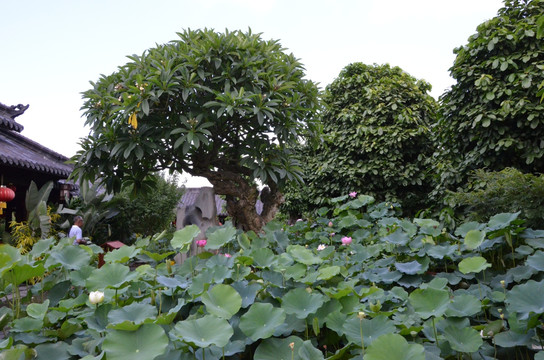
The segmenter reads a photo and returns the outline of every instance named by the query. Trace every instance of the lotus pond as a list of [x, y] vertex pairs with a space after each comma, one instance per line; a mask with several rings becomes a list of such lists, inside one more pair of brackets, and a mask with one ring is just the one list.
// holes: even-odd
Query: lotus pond
[[[155, 252], [157, 242], [164, 241], [164, 234], [138, 239], [135, 244], [103, 254], [105, 264], [98, 269], [98, 256], [103, 252], [99, 246], [73, 246], [68, 239], [41, 239], [27, 255], [8, 245], [0, 245], [1, 294], [3, 301], [0, 316], [3, 337], [0, 341], [0, 359], [52, 359], [119, 360], [207, 359], [308, 360], [331, 359], [399, 360], [478, 359], [543, 359], [544, 317], [544, 231], [524, 228], [518, 213], [497, 214], [486, 223], [468, 222], [455, 227], [433, 219], [400, 219], [394, 204], [376, 203], [372, 197], [362, 195], [354, 198], [346, 196], [334, 199], [335, 208], [320, 210], [317, 219], [296, 222], [292, 227], [276, 221], [269, 223], [262, 234], [244, 233], [228, 224], [209, 230], [205, 251], [178, 265], [171, 260], [175, 254], [186, 252], [199, 230], [192, 225], [176, 232], [164, 252]], [[28, 283], [28, 292], [23, 296], [18, 290]]]

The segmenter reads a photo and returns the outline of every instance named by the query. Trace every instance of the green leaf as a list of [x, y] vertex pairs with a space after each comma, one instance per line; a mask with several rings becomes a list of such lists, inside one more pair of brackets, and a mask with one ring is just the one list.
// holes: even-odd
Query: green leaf
[[[109, 323], [108, 328], [112, 328], [120, 330], [126, 329], [115, 325], [127, 323], [128, 328], [135, 329], [137, 328], [147, 320], [154, 320], [158, 314], [156, 307], [149, 304], [134, 302], [133, 303], [118, 309], [111, 310], [108, 314], [108, 319]], [[137, 325], [133, 327], [130, 325]]]
[[526, 346], [530, 345], [532, 341], [531, 338], [535, 335], [534, 331], [530, 331], [525, 334], [518, 333], [514, 331], [510, 330], [508, 331], [500, 332], [494, 336], [493, 340], [496, 345], [507, 348], [510, 348], [518, 346]]
[[254, 341], [261, 339], [265, 339], [273, 335], [277, 327], [278, 327], [284, 323], [286, 315], [283, 309], [274, 307], [272, 304], [266, 303], [254, 303], [245, 314], [241, 316], [239, 326], [243, 333]]
[[458, 265], [459, 267], [459, 271], [464, 274], [473, 273], [478, 273], [482, 271], [491, 266], [486, 260], [485, 258], [478, 256], [474, 256], [476, 257], [471, 257], [463, 259]]
[[485, 238], [486, 233], [484, 231], [478, 230], [469, 230], [465, 236], [465, 240], [464, 241], [465, 245], [469, 250], [473, 250], [479, 247], [482, 243]]
[[34, 360], [48, 360], [52, 359], [59, 360], [67, 360], [72, 358], [68, 351], [70, 346], [66, 342], [58, 341], [59, 342], [52, 343], [40, 344], [35, 347], [36, 352], [38, 356]]
[[396, 332], [395, 324], [384, 315], [379, 315], [372, 319], [364, 319], [360, 320], [356, 315], [351, 315], [345, 322], [342, 329], [344, 334], [349, 341], [361, 346], [361, 327], [365, 346], [365, 347], [370, 345], [382, 335]]
[[113, 263], [111, 264], [107, 263], [100, 268], [93, 271], [86, 281], [87, 288], [92, 291], [97, 290], [102, 290], [106, 288], [119, 288], [125, 284], [133, 280], [138, 276], [138, 272], [131, 272], [129, 267], [118, 263]]
[[239, 311], [242, 305], [242, 298], [240, 295], [232, 286], [224, 284], [218, 284], [201, 295], [202, 302], [206, 305], [206, 309], [209, 313], [228, 320]]
[[314, 255], [312, 251], [300, 245], [289, 245], [287, 248], [287, 253], [292, 256], [294, 260], [298, 262], [307, 265], [321, 264], [324, 261], [322, 259]]
[[178, 337], [188, 344], [193, 344], [198, 347], [205, 348], [214, 345], [219, 347], [223, 347], [227, 345], [234, 332], [232, 327], [225, 319], [221, 319], [213, 315], [207, 315], [203, 317], [193, 320], [188, 320], [180, 321], [175, 325], [174, 330], [171, 334]]
[[54, 264], [61, 264], [65, 268], [69, 270], [78, 270], [84, 266], [89, 265], [91, 259], [91, 255], [80, 246], [69, 245], [64, 247], [57, 251], [52, 251], [49, 257], [46, 262], [46, 266], [49, 267]]
[[448, 317], [468, 317], [476, 314], [481, 311], [481, 303], [479, 299], [472, 295], [468, 294], [463, 294], [461, 295], [456, 295], [453, 300], [449, 305], [445, 313]]
[[396, 334], [384, 334], [377, 339], [368, 347], [363, 360], [425, 360], [425, 351], [422, 345], [418, 344], [409, 344], [403, 336]]
[[487, 225], [488, 229], [492, 231], [503, 229], [507, 227], [515, 220], [516, 220], [521, 212], [518, 212], [514, 213], [503, 213], [495, 215], [490, 219]]
[[466, 353], [472, 353], [477, 351], [483, 345], [483, 341], [480, 335], [477, 331], [470, 327], [458, 327], [450, 325], [444, 329], [443, 333], [446, 339], [450, 344], [453, 349], [459, 352]]
[[409, 239], [408, 235], [404, 232], [403, 232], [401, 228], [397, 228], [394, 232], [389, 235], [384, 237], [383, 240], [390, 243], [397, 245], [406, 245], [410, 239]]
[[315, 312], [323, 305], [324, 297], [320, 293], [314, 292], [310, 293], [303, 288], [296, 288], [285, 294], [282, 300], [282, 307], [287, 314], [293, 314], [299, 319], [305, 319], [310, 314]]
[[[324, 266], [319, 268], [318, 270], [319, 276], [318, 275], [318, 280], [329, 280], [340, 273], [341, 269], [339, 266], [333, 265], [335, 266]], [[305, 270], [304, 268], [304, 272], [305, 274]]]
[[526, 261], [526, 264], [536, 270], [540, 271], [544, 271], [544, 253], [541, 249], [534, 254], [528, 257]]
[[450, 300], [449, 291], [436, 289], [430, 287], [425, 289], [415, 289], [409, 296], [409, 303], [413, 306], [415, 311], [424, 319], [428, 318], [432, 316], [437, 317], [443, 315], [449, 306]]
[[[295, 336], [291, 336], [287, 338], [280, 339], [276, 338], [265, 339], [256, 349], [254, 355], [253, 360], [301, 360], [305, 358], [299, 356], [299, 351], [303, 346], [304, 342], [299, 338]], [[291, 351], [290, 344], [293, 344], [294, 348]], [[315, 359], [323, 359], [319, 355]]]
[[169, 342], [168, 338], [161, 326], [154, 324], [145, 324], [135, 331], [129, 331], [111, 330], [107, 332], [102, 347], [106, 354], [108, 360], [123, 360], [146, 359], [153, 359], [165, 352]]
[[258, 267], [266, 268], [271, 266], [275, 263], [276, 259], [276, 255], [268, 248], [262, 248], [251, 251], [251, 255], [254, 257], [253, 258], [255, 265], [260, 266]]
[[205, 247], [206, 249], [213, 250], [221, 248], [225, 244], [233, 240], [237, 232], [236, 228], [233, 227], [231, 223], [217, 229], [209, 234], [207, 232], [207, 243]]
[[106, 253], [103, 259], [107, 262], [114, 263], [112, 262], [125, 263], [129, 261], [129, 260], [133, 258], [141, 252], [141, 249], [137, 248], [134, 246], [128, 246], [126, 245], [119, 248]]
[[410, 275], [420, 274], [426, 270], [423, 266], [422, 264], [415, 260], [412, 260], [414, 261], [403, 263], [395, 262], [395, 266], [397, 270], [403, 273]]
[[175, 232], [171, 241], [171, 246], [175, 249], [179, 249], [183, 252], [187, 252], [193, 240], [199, 235], [201, 231], [197, 225], [189, 225]]
[[26, 309], [27, 315], [31, 317], [36, 319], [43, 320], [47, 311], [50, 302], [47, 298], [43, 303], [32, 303], [28, 305]]
[[524, 284], [514, 286], [506, 295], [506, 307], [509, 312], [515, 312], [519, 314], [519, 319], [524, 320], [528, 318], [531, 313], [540, 314], [540, 315], [544, 314], [544, 296], [542, 296], [542, 290], [544, 287], [544, 280], [537, 282], [533, 280], [529, 280]]

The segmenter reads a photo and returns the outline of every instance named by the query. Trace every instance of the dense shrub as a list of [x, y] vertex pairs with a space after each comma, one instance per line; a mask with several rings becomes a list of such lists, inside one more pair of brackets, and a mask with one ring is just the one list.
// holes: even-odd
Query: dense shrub
[[496, 213], [507, 212], [521, 212], [521, 216], [527, 220], [527, 226], [535, 228], [544, 228], [544, 175], [525, 174], [513, 168], [508, 168], [498, 172], [487, 172], [483, 170], [477, 170], [473, 176], [466, 191], [453, 193], [451, 198], [458, 210], [477, 221], [483, 221]]

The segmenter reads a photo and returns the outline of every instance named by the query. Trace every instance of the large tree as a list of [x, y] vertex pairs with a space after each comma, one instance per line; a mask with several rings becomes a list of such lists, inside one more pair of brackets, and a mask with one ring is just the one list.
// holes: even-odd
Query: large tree
[[[103, 76], [83, 95], [86, 123], [91, 129], [90, 135], [81, 141], [81, 149], [74, 158], [75, 168], [74, 176], [86, 179], [102, 179], [109, 190], [117, 191], [125, 184], [132, 184], [136, 189], [144, 187], [150, 174], [165, 169], [205, 177], [213, 184], [216, 193], [226, 195], [228, 212], [243, 229], [257, 231], [272, 218], [283, 199], [280, 189], [284, 182], [293, 180], [300, 176], [300, 169], [289, 155], [288, 145], [297, 141], [313, 129], [311, 119], [318, 105], [318, 91], [315, 84], [305, 79], [302, 64], [291, 54], [287, 54], [277, 40], [264, 41], [259, 34], [237, 31], [221, 33], [206, 29], [179, 33], [179, 39], [148, 50], [140, 56], [130, 56], [131, 62], [119, 67], [118, 71], [108, 76]], [[256, 180], [267, 186], [260, 195], [265, 207], [259, 216], [254, 208], [259, 195]]]
[[544, 105], [538, 95], [538, 87], [544, 79], [544, 42], [537, 38], [537, 23], [543, 21], [544, 1], [508, 0], [495, 17], [478, 26], [477, 33], [470, 37], [467, 44], [454, 50], [457, 55], [450, 72], [456, 83], [441, 98], [442, 115], [435, 130], [443, 159], [441, 173], [443, 188], [454, 188], [465, 183], [470, 172], [481, 168], [493, 171], [499, 171], [507, 167], [513, 167], [525, 172], [544, 172]]
[[354, 191], [375, 196], [377, 200], [401, 202], [409, 214], [424, 205], [424, 201], [431, 188], [429, 180], [429, 159], [434, 150], [431, 140], [429, 127], [435, 120], [436, 102], [427, 92], [432, 88], [428, 83], [414, 78], [399, 68], [386, 65], [368, 65], [361, 63], [353, 63], [344, 68], [337, 78], [326, 89], [323, 99], [325, 108], [321, 115], [324, 141], [315, 150], [308, 146], [300, 152], [305, 166], [305, 187], [301, 190], [294, 186], [286, 195], [286, 210], [291, 213], [304, 211], [324, 204], [331, 197], [344, 195]]

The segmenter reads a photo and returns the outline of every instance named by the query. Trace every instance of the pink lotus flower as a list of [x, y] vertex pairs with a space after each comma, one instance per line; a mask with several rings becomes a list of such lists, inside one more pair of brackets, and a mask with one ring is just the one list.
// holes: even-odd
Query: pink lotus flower
[[330, 235], [331, 237], [336, 235], [335, 234], [333, 231], [331, 234], [330, 232]]
[[355, 198], [357, 196], [357, 192], [353, 191], [354, 192], [350, 192], [349, 195], [351, 198]]
[[329, 227], [332, 227], [333, 225], [332, 221], [331, 220], [328, 224]]
[[346, 246], [352, 243], [352, 238], [350, 237], [344, 237], [341, 239], [342, 245], [346, 245]]
[[317, 250], [320, 251], [324, 250], [326, 247], [324, 244], [320, 244], [319, 246], [318, 244]]
[[203, 240], [198, 240], [197, 239], [196, 244], [198, 247], [202, 247], [206, 246], [207, 242], [207, 240], [205, 239], [201, 239]]
[[232, 256], [232, 255], [227, 253], [223, 255], [226, 257], [229, 258], [233, 257]]

